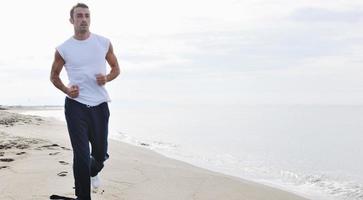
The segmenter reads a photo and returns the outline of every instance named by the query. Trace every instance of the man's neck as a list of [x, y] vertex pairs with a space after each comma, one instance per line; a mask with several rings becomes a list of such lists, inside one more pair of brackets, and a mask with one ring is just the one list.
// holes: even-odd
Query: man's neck
[[73, 37], [78, 40], [85, 40], [89, 38], [90, 34], [90, 32], [88, 31], [83, 33], [79, 32], [75, 32], [75, 33]]

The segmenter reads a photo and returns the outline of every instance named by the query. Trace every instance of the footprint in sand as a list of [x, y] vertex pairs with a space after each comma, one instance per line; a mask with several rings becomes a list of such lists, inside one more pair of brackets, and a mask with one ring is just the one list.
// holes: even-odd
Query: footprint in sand
[[0, 166], [0, 170], [3, 169], [9, 168], [9, 166]]
[[68, 172], [64, 171], [61, 172], [57, 174], [57, 175], [62, 177], [67, 176]]
[[96, 193], [95, 194], [97, 193], [101, 195], [104, 195], [102, 194], [106, 191], [104, 190], [100, 190], [97, 188], [92, 188], [91, 192], [92, 190], [92, 193]]
[[38, 150], [46, 149], [51, 150], [60, 150], [58, 149], [67, 150], [71, 150], [68, 148], [64, 147], [57, 144], [51, 144], [49, 145], [45, 145], [35, 148]]
[[54, 150], [56, 148], [61, 147], [57, 144], [51, 144], [49, 145], [44, 145], [37, 148], [38, 149], [44, 149], [42, 148]]
[[64, 147], [60, 147], [64, 150], [71, 150], [71, 149]]
[[11, 162], [15, 160], [11, 158], [10, 158], [1, 158], [0, 161], [3, 162]]
[[53, 152], [48, 154], [51, 155], [51, 156], [59, 154], [61, 152]]
[[50, 198], [51, 199], [66, 200], [78, 200], [73, 198], [63, 196], [55, 195], [51, 195]]
[[70, 163], [63, 161], [59, 161], [60, 164], [64, 165], [68, 165]]
[[5, 152], [0, 152], [0, 157], [4, 156]]
[[20, 153], [16, 153], [16, 155], [22, 155], [27, 153], [25, 152], [18, 152]]

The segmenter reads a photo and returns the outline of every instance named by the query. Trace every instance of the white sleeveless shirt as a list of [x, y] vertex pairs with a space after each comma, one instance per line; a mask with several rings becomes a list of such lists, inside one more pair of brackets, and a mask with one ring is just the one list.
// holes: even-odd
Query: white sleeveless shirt
[[91, 33], [89, 37], [85, 40], [78, 40], [72, 37], [56, 48], [56, 49], [65, 61], [64, 67], [66, 69], [69, 81], [69, 85], [79, 85], [79, 96], [73, 99], [83, 104], [90, 106], [96, 106], [104, 102], [109, 102], [110, 100], [109, 96], [104, 86], [98, 86], [95, 75], [100, 74], [106, 75], [106, 60], [105, 58], [110, 46], [110, 42], [107, 38]]

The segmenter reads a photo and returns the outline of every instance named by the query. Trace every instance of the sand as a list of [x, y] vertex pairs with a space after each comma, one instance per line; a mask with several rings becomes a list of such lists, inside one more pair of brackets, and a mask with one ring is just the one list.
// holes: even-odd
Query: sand
[[[109, 144], [110, 159], [105, 163], [105, 167], [100, 175], [103, 185], [96, 191], [92, 191], [92, 199], [99, 200], [301, 200], [305, 198], [277, 189], [248, 181], [199, 168], [186, 163], [168, 158], [149, 150], [110, 139]], [[75, 198], [74, 193], [74, 185], [72, 169], [72, 151], [65, 123], [54, 119], [34, 116], [27, 116], [0, 110], [0, 200], [36, 200], [49, 199], [52, 194], [71, 198]]]

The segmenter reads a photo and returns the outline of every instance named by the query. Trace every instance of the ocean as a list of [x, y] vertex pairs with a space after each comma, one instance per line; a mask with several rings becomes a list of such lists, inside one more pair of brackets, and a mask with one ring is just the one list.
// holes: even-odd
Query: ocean
[[[118, 105], [110, 103], [111, 116], [110, 121], [110, 138], [153, 150], [166, 156], [193, 164], [200, 167], [279, 188], [316, 200], [354, 200], [363, 199], [363, 106], [333, 105], [196, 105], [126, 104]], [[64, 120], [63, 109], [52, 109], [45, 110], [36, 110], [25, 113]]]

